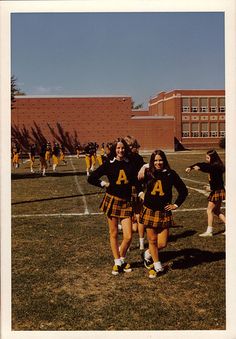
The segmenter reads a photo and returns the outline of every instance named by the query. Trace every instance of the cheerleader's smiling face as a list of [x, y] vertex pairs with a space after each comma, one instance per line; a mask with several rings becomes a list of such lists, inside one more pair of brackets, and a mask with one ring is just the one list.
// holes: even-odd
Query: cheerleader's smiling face
[[122, 142], [118, 142], [116, 148], [116, 156], [117, 160], [122, 160], [124, 158], [125, 150], [124, 144]]
[[156, 170], [162, 170], [164, 165], [164, 163], [162, 157], [160, 155], [156, 155], [154, 161], [154, 166]]

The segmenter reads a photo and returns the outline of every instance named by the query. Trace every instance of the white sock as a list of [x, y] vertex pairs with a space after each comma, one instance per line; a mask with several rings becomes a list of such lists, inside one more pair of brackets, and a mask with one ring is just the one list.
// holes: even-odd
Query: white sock
[[144, 238], [139, 238], [139, 240], [140, 246], [144, 246]]
[[122, 264], [120, 257], [119, 259], [114, 259], [115, 265], [121, 266]]
[[213, 227], [212, 226], [208, 226], [206, 232], [208, 233], [212, 233], [213, 231]]
[[146, 260], [151, 259], [151, 255], [149, 251], [149, 249], [147, 249], [144, 253], [144, 257]]
[[120, 258], [122, 265], [125, 261], [125, 257], [120, 257]]
[[162, 265], [160, 261], [156, 262], [154, 262], [154, 267], [156, 271], [158, 271], [162, 269]]

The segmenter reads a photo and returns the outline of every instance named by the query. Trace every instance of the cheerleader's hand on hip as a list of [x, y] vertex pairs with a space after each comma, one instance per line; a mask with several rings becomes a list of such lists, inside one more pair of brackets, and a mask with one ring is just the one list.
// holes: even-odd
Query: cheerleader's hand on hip
[[167, 205], [166, 205], [164, 209], [167, 211], [175, 210], [179, 207], [175, 204], [169, 204]]
[[138, 195], [138, 197], [142, 200], [144, 200], [144, 196], [145, 196], [144, 192], [140, 192]]
[[107, 189], [110, 185], [110, 183], [103, 180], [102, 182], [101, 180], [101, 187], [106, 187]]

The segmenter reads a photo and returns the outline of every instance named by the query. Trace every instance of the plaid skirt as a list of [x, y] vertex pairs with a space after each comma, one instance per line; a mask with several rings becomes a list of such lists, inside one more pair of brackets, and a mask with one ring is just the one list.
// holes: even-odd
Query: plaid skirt
[[208, 197], [208, 201], [215, 202], [213, 203], [217, 202], [220, 202], [224, 200], [225, 200], [225, 191], [226, 190], [223, 189], [219, 190], [211, 191]]
[[170, 227], [173, 225], [173, 221], [172, 212], [170, 211], [154, 211], [144, 206], [140, 214], [140, 223], [144, 225], [145, 228], [152, 228], [156, 229], [157, 233], [161, 232], [162, 230]]
[[132, 215], [132, 207], [131, 202], [106, 193], [102, 201], [100, 206], [100, 210], [105, 213], [108, 217], [125, 218], [131, 217]]
[[140, 213], [142, 209], [143, 203], [142, 198], [141, 200], [138, 196], [137, 191], [135, 186], [132, 186], [131, 202], [133, 210], [133, 213], [136, 214], [140, 214]]

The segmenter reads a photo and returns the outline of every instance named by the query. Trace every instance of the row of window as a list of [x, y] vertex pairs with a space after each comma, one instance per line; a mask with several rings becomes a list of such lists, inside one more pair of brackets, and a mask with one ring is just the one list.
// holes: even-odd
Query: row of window
[[209, 107], [205, 106], [199, 106], [201, 107], [195, 106], [182, 106], [182, 112], [213, 112], [225, 112], [225, 106], [218, 106], [220, 107], [212, 106]]
[[182, 137], [224, 137], [225, 135], [225, 122], [200, 122], [202, 123], [194, 122], [191, 123], [187, 122], [183, 122], [182, 125]]
[[221, 106], [225, 106], [225, 97], [200, 97], [202, 98], [194, 97], [190, 97], [192, 98], [187, 97], [183, 97], [182, 100], [182, 105], [185, 106]]
[[205, 131], [200, 132], [198, 131], [191, 131], [193, 132], [188, 131], [184, 131], [183, 133], [182, 131], [182, 137], [194, 137], [192, 138], [201, 137], [225, 137], [225, 131], [219, 131], [221, 132], [215, 131], [209, 131], [211, 132]]

